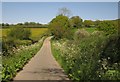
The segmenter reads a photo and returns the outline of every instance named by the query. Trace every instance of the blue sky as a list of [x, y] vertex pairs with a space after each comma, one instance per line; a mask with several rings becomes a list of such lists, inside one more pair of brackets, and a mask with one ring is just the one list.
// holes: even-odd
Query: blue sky
[[2, 2], [116, 2], [120, 1], [120, 0], [2, 0]]
[[77, 16], [76, 15], [81, 17], [82, 19], [87, 20], [85, 19], [98, 20], [96, 19], [103, 20], [108, 20], [117, 19], [118, 17], [118, 3], [116, 2], [3, 2], [2, 5], [2, 22], [6, 23], [10, 23], [27, 22], [34, 22], [47, 23], [51, 21], [57, 14], [59, 8], [61, 8], [65, 7], [71, 10], [73, 16]]

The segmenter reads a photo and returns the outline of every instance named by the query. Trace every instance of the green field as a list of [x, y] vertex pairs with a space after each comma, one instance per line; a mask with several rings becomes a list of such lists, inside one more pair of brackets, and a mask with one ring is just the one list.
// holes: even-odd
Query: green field
[[[45, 32], [49, 29], [47, 28], [30, 28], [32, 34], [31, 35], [32, 39], [33, 38], [39, 37], [45, 33], [47, 33]], [[0, 29], [0, 37], [5, 36], [6, 36], [8, 31], [9, 31], [9, 28], [5, 29]]]
[[39, 37], [45, 33], [47, 32], [48, 28], [30, 28], [32, 33], [31, 37], [34, 38], [35, 37]]

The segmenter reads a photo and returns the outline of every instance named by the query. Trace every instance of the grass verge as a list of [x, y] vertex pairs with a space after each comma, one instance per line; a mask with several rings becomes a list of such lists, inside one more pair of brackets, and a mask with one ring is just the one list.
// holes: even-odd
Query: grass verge
[[42, 45], [44, 40], [44, 38], [42, 38], [39, 42], [34, 44], [30, 46], [24, 47], [22, 49], [18, 49], [17, 52], [12, 55], [6, 57], [2, 57], [2, 62], [3, 66], [2, 71], [2, 81], [5, 82], [9, 81], [13, 79], [14, 76], [15, 78], [16, 73], [21, 70], [22, 70], [22, 69], [27, 62], [38, 52]]

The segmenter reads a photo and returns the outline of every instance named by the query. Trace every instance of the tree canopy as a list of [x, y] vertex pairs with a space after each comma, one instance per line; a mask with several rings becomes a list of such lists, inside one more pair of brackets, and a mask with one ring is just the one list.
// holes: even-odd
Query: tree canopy
[[69, 18], [67, 16], [59, 15], [57, 16], [55, 17], [57, 18], [55, 18], [51, 21], [49, 25], [50, 29], [50, 30], [53, 36], [54, 34], [55, 38], [58, 38], [67, 37], [70, 30], [69, 31], [70, 27]]
[[82, 19], [78, 16], [74, 16], [70, 18], [70, 23], [72, 27], [77, 27], [78, 29], [81, 25], [82, 27]]

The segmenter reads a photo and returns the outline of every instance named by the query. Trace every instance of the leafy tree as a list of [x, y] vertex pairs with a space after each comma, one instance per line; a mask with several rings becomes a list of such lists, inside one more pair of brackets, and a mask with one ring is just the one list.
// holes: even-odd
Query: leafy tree
[[70, 23], [72, 27], [77, 27], [77, 28], [81, 26], [82, 26], [82, 19], [78, 16], [74, 16], [70, 18]]
[[2, 22], [2, 26], [5, 26], [4, 22], [3, 24]]
[[9, 26], [9, 24], [7, 23], [4, 25]]
[[68, 36], [70, 32], [70, 27], [69, 20], [67, 16], [59, 15], [57, 16], [55, 17], [57, 18], [55, 18], [51, 21], [49, 25], [51, 33], [53, 34], [51, 35], [54, 35], [56, 39], [63, 38], [68, 38]]
[[86, 27], [90, 27], [94, 25], [94, 22], [91, 20], [85, 20], [84, 23], [85, 28]]
[[17, 25], [24, 25], [22, 23], [18, 23]]
[[27, 22], [23, 23], [26, 25], [29, 25], [29, 23]]
[[98, 30], [103, 31], [107, 34], [105, 35], [108, 35], [113, 34], [117, 32], [117, 26], [115, 26], [113, 21], [103, 21], [97, 26]]
[[97, 26], [98, 26], [101, 21], [100, 20], [96, 20], [95, 22], [94, 20], [94, 25]]
[[32, 25], [36, 25], [36, 23], [35, 22], [31, 22], [28, 24]]

